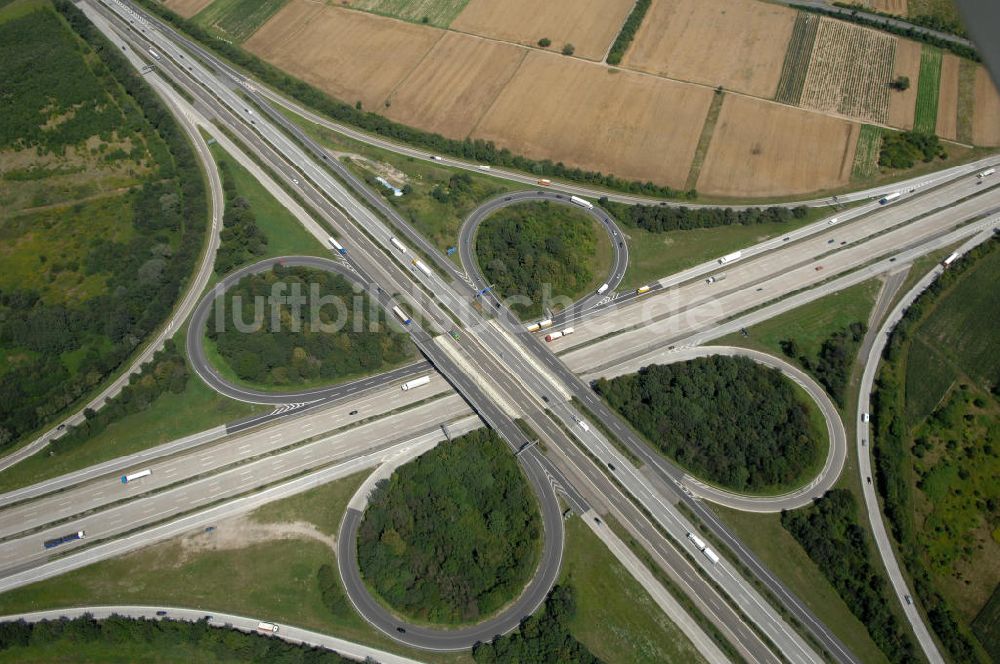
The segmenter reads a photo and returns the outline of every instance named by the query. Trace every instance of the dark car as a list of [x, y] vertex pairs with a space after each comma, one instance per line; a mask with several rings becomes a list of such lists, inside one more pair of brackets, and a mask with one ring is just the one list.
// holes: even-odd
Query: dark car
[[350, 411], [349, 415], [355, 415], [359, 412], [357, 410], [354, 410]]
[[402, 627], [397, 627], [396, 630], [398, 633], [405, 634], [406, 632], [406, 630]]
[[167, 611], [163, 610], [159, 610], [155, 612], [157, 616], [163, 616], [167, 615]]
[[616, 470], [615, 466], [611, 463], [610, 462], [607, 464], [610, 470], [614, 471]]

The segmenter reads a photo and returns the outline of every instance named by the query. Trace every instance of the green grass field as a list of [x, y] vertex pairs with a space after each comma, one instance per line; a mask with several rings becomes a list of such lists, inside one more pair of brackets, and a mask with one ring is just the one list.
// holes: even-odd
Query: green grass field
[[972, 128], [975, 109], [975, 97], [974, 93], [977, 64], [964, 58], [959, 61], [959, 88], [957, 110], [957, 140], [966, 144], [972, 144]]
[[331, 251], [308, 233], [291, 212], [277, 201], [257, 180], [217, 143], [211, 146], [213, 156], [217, 162], [224, 162], [228, 165], [239, 195], [247, 199], [254, 212], [257, 224], [267, 237], [268, 241], [266, 256], [271, 257], [293, 255], [313, 255], [327, 258], [331, 256]]
[[637, 228], [621, 226], [629, 245], [629, 266], [619, 291], [623, 291], [635, 288], [738, 249], [794, 230], [833, 213], [831, 208], [810, 208], [806, 217], [787, 223], [768, 223], [753, 225], [736, 225], [714, 228], [670, 231], [662, 233], [653, 233]]
[[867, 180], [876, 174], [878, 170], [879, 151], [882, 143], [882, 129], [876, 126], [864, 124], [859, 133], [856, 152], [851, 175], [852, 180], [859, 181]]
[[214, 0], [195, 16], [193, 20], [202, 27], [209, 29], [227, 39], [239, 43], [247, 39], [285, 4], [286, 0]]
[[469, 0], [355, 0], [350, 3], [350, 7], [413, 22], [428, 24], [443, 28], [447, 28], [468, 3]]
[[932, 134], [936, 132], [936, 127], [942, 54], [941, 50], [925, 44], [921, 51], [921, 57], [914, 123], [914, 131]]
[[908, 422], [920, 422], [930, 415], [957, 379], [946, 357], [934, 346], [930, 345], [918, 336], [912, 342], [911, 351], [907, 358], [905, 415]]
[[886, 658], [871, 640], [864, 625], [856, 618], [817, 566], [788, 532], [781, 526], [779, 514], [754, 514], [712, 505], [712, 509], [761, 560], [767, 568], [779, 577], [799, 599], [805, 603], [827, 627], [842, 640], [849, 645], [856, 656], [865, 663], [887, 662]]
[[576, 592], [577, 612], [569, 629], [593, 654], [609, 664], [644, 664], [701, 662], [702, 658], [676, 625], [668, 619], [646, 592], [581, 520], [574, 518], [566, 523], [566, 545], [559, 584], [570, 584]]
[[688, 191], [696, 189], [701, 170], [714, 133], [725, 95], [718, 91], [713, 96], [711, 104], [707, 113], [699, 140], [690, 168], [685, 187]]
[[1000, 661], [1000, 585], [994, 591], [989, 601], [983, 608], [974, 620], [972, 627], [977, 637], [988, 651], [994, 662]]

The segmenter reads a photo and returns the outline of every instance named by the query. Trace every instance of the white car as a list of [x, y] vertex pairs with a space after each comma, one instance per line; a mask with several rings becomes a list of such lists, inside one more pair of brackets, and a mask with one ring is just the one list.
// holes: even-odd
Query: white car
[[868, 423], [870, 420], [870, 414], [866, 412], [865, 412], [863, 413], [862, 414], [862, 418], [861, 418], [863, 423]]

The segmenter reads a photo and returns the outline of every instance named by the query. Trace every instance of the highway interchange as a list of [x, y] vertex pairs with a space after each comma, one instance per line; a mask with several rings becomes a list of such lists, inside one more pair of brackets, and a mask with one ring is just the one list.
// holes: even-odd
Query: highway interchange
[[[472, 410], [499, 431], [517, 451], [526, 441], [513, 419], [525, 420], [550, 450], [544, 456], [533, 446], [518, 456], [539, 498], [546, 527], [545, 561], [515, 610], [503, 613], [482, 639], [511, 628], [542, 601], [558, 571], [562, 543], [561, 515], [552, 490], [560, 489], [579, 514], [592, 505], [614, 515], [696, 599], [696, 603], [745, 656], [755, 661], [778, 661], [775, 649], [790, 661], [820, 661], [816, 651], [726, 562], [716, 567], [684, 547], [686, 533], [696, 528], [673, 506], [680, 500], [688, 505], [838, 661], [857, 661], [690, 493], [679, 488], [691, 479], [669, 462], [654, 455], [606, 407], [575, 373], [586, 373], [585, 353], [601, 362], [589, 368], [609, 372], [648, 353], [665, 352], [666, 340], [716, 332], [727, 317], [810, 285], [822, 287], [830, 275], [863, 274], [875, 258], [905, 250], [918, 255], [957, 233], [967, 237], [995, 223], [996, 191], [973, 187], [967, 177], [937, 187], [853, 222], [844, 216], [833, 230], [817, 223], [786, 243], [780, 239], [730, 268], [723, 289], [706, 292], [703, 277], [719, 266], [694, 267], [686, 280], [660, 283], [662, 292], [619, 307], [578, 306], [578, 331], [563, 348], [543, 344], [502, 308], [497, 318], [485, 318], [474, 308], [477, 286], [354, 177], [338, 171], [322, 150], [279, 122], [298, 142], [262, 118], [260, 96], [254, 113], [234, 90], [247, 89], [185, 57], [160, 29], [153, 42], [169, 59], [158, 67], [196, 98], [196, 107], [222, 122], [279, 175], [304, 182], [300, 194], [349, 248], [350, 272], [367, 285], [381, 284], [380, 302], [387, 307], [390, 293], [404, 298], [423, 318], [413, 329], [414, 342], [464, 399], [446, 395], [396, 415], [386, 402], [381, 419], [324, 437], [332, 426], [319, 420], [344, 422], [343, 412], [357, 409], [349, 389], [320, 396], [337, 402], [226, 438], [216, 429], [205, 440], [227, 441], [218, 457], [205, 452], [203, 441], [189, 441], [161, 462], [178, 464], [172, 475], [159, 466], [150, 479], [164, 484], [139, 485], [134, 499], [99, 488], [91, 475], [48, 483], [63, 492], [22, 491], [16, 499], [21, 502], [0, 512], [0, 564], [8, 571], [3, 586], [38, 578], [37, 570], [72, 557], [73, 553], [50, 563], [40, 552], [41, 529], [20, 538], [16, 523], [34, 523], [39, 529], [65, 517], [51, 532], [68, 532], [86, 521], [88, 533], [109, 539], [145, 524], [157, 523], [198, 506], [197, 499], [212, 503], [311, 468], [309, 457], [325, 460], [375, 458], [369, 443], [404, 444], [400, 439], [426, 436], [451, 414], [470, 427]], [[468, 647], [435, 630], [397, 632], [398, 622], [374, 616], [373, 624], [398, 640], [426, 648]], [[418, 274], [388, 241], [398, 233], [448, 277]], [[398, 380], [419, 370], [369, 383], [367, 418], [392, 392], [399, 397]], [[639, 469], [594, 427], [584, 430], [578, 423], [592, 415], [601, 419], [644, 464]], [[603, 341], [594, 330], [608, 325], [613, 333], [628, 325], [637, 326]], [[827, 234], [840, 231], [846, 229], [829, 255]], [[80, 555], [91, 561], [100, 545], [80, 548]], [[125, 41], [136, 52], [144, 49], [134, 32]], [[581, 412], [566, 399], [575, 395], [591, 413]], [[910, 220], [937, 207], [952, 209], [925, 218]], [[318, 225], [310, 230], [324, 243], [327, 229]], [[581, 348], [557, 359], [549, 350], [567, 351], [574, 345]], [[120, 44], [122, 39], [98, 19], [97, 24]], [[624, 275], [624, 263], [616, 263], [612, 277]], [[392, 229], [373, 214], [372, 207], [390, 221]], [[457, 327], [460, 340], [441, 334]], [[417, 422], [412, 429], [399, 429], [411, 417]], [[225, 471], [220, 468], [266, 454]], [[663, 320], [684, 319], [660, 330]], [[86, 3], [88, 14], [97, 15], [96, 4]], [[96, 512], [79, 516], [91, 502]], [[436, 393], [450, 391], [442, 380]], [[425, 399], [434, 389], [412, 397]], [[955, 221], [971, 221], [956, 230]], [[822, 260], [824, 275], [814, 268]]]

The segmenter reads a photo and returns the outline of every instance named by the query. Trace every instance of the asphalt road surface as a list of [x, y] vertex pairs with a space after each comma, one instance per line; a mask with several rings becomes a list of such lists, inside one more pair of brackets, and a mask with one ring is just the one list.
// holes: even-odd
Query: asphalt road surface
[[[506, 207], [532, 201], [546, 201], [569, 206], [591, 216], [607, 234], [612, 249], [613, 261], [610, 273], [603, 282], [608, 288], [602, 293], [590, 292], [566, 308], [557, 318], [562, 320], [589, 309], [603, 300], [611, 297], [624, 277], [628, 266], [628, 246], [621, 231], [612, 217], [598, 206], [588, 209], [570, 202], [569, 197], [561, 193], [542, 191], [523, 191], [507, 194], [487, 201], [468, 215], [459, 230], [458, 248], [463, 267], [471, 278], [474, 287], [479, 294], [490, 285], [481, 272], [475, 250], [475, 240], [480, 224], [493, 213]], [[505, 294], [491, 292], [490, 300], [502, 299]]]

